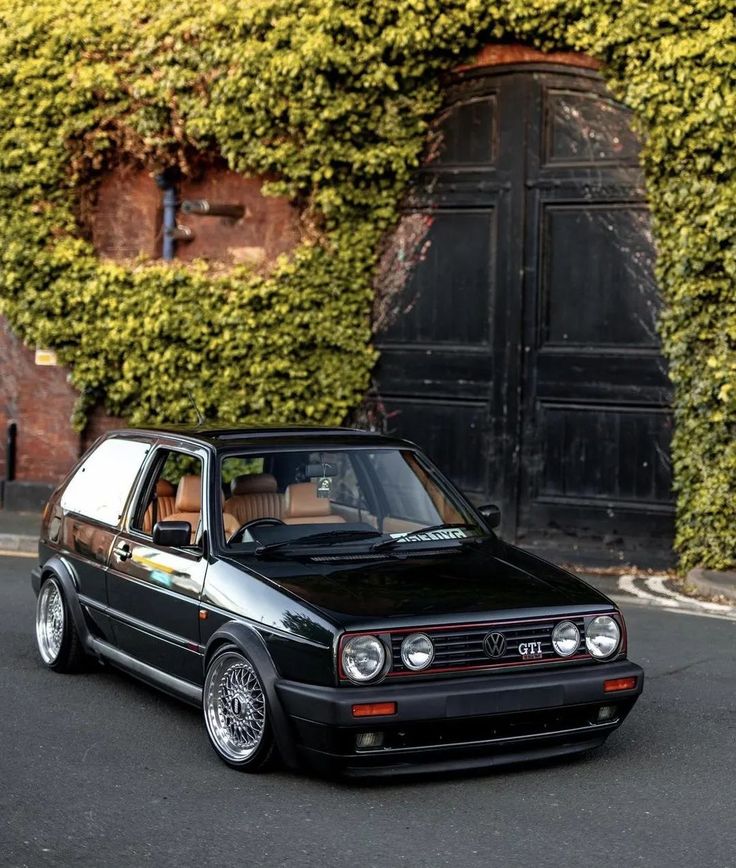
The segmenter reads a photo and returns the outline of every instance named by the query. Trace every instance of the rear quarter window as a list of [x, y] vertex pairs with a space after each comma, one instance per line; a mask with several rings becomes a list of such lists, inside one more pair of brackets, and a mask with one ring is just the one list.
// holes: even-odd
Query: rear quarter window
[[110, 525], [118, 525], [129, 494], [152, 444], [139, 441], [123, 439], [109, 439], [102, 442], [84, 461], [75, 472], [64, 490], [60, 502], [62, 508]]

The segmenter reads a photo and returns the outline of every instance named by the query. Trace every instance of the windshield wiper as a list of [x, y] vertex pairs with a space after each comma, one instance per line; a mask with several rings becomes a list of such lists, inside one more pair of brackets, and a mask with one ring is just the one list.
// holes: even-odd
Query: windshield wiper
[[330, 531], [322, 532], [258, 546], [254, 553], [259, 556], [293, 546], [305, 545], [309, 546], [316, 545], [330, 545], [339, 543], [385, 536], [385, 534], [379, 531], [351, 530], [334, 529]]
[[[371, 551], [385, 551], [390, 550], [408, 542], [441, 542], [446, 540], [422, 540], [420, 539], [414, 540], [410, 538], [413, 537], [442, 530], [463, 529], [472, 527], [472, 525], [465, 523], [457, 523], [453, 524], [440, 524], [405, 533], [398, 537], [393, 537], [387, 540], [375, 543], [370, 548]], [[462, 542], [477, 538], [475, 537], [449, 537], [446, 539]]]

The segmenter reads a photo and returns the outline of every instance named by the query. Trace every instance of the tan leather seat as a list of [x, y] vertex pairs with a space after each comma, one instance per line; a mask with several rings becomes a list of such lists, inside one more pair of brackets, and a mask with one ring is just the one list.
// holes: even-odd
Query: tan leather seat
[[225, 501], [224, 510], [235, 517], [239, 526], [255, 519], [272, 517], [280, 518], [283, 511], [283, 497], [279, 493], [276, 479], [273, 475], [265, 473], [237, 476], [231, 483], [232, 496]]
[[181, 477], [177, 489], [175, 505], [175, 512], [168, 517], [168, 521], [185, 521], [190, 523], [192, 530], [191, 543], [195, 544], [201, 516], [201, 479], [199, 475], [188, 474]]
[[[191, 543], [196, 543], [201, 516], [201, 476], [189, 474], [182, 476], [179, 482], [176, 495], [176, 511], [167, 517], [167, 521], [186, 521], [190, 523], [192, 528]], [[239, 526], [236, 519], [224, 511], [223, 516], [226, 539], [235, 532]]]
[[[171, 483], [161, 477], [157, 482], [155, 487], [156, 521], [165, 521], [175, 511], [176, 489]], [[150, 534], [153, 526], [153, 499], [146, 509], [144, 516], [142, 529], [145, 533]]]
[[231, 495], [243, 495], [257, 493], [276, 493], [278, 489], [276, 478], [272, 474], [266, 473], [240, 475], [234, 478], [231, 483]]
[[282, 517], [285, 524], [302, 524], [345, 523], [344, 517], [331, 513], [331, 504], [329, 498], [318, 498], [316, 490], [316, 485], [312, 482], [290, 484], [286, 490], [284, 511]]

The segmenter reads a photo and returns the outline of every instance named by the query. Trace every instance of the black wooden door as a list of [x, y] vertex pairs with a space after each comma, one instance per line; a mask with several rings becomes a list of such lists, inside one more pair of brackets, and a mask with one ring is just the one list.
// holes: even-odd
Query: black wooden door
[[669, 386], [655, 331], [658, 297], [652, 274], [653, 248], [635, 137], [630, 131], [628, 111], [611, 99], [596, 74], [559, 67], [526, 66], [470, 74], [449, 88], [438, 156], [416, 176], [405, 221], [427, 215], [426, 249], [379, 334], [378, 386], [389, 417], [389, 428], [419, 442], [475, 501], [496, 500], [503, 507], [503, 533], [521, 539], [556, 530], [580, 535], [606, 533], [668, 537], [671, 531]]

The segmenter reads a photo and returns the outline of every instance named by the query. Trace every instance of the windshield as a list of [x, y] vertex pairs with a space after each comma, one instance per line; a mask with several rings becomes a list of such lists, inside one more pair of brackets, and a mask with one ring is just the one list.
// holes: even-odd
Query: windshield
[[397, 546], [437, 544], [487, 534], [464, 499], [442, 482], [429, 463], [412, 451], [386, 448], [373, 450], [360, 449], [293, 451], [228, 455], [222, 459], [221, 475], [225, 497], [224, 508], [228, 526], [233, 525], [228, 516], [234, 519], [240, 530], [227, 539], [231, 548], [261, 552], [303, 545], [318, 546], [348, 545], [352, 548], [369, 546], [391, 548], [395, 540]]

